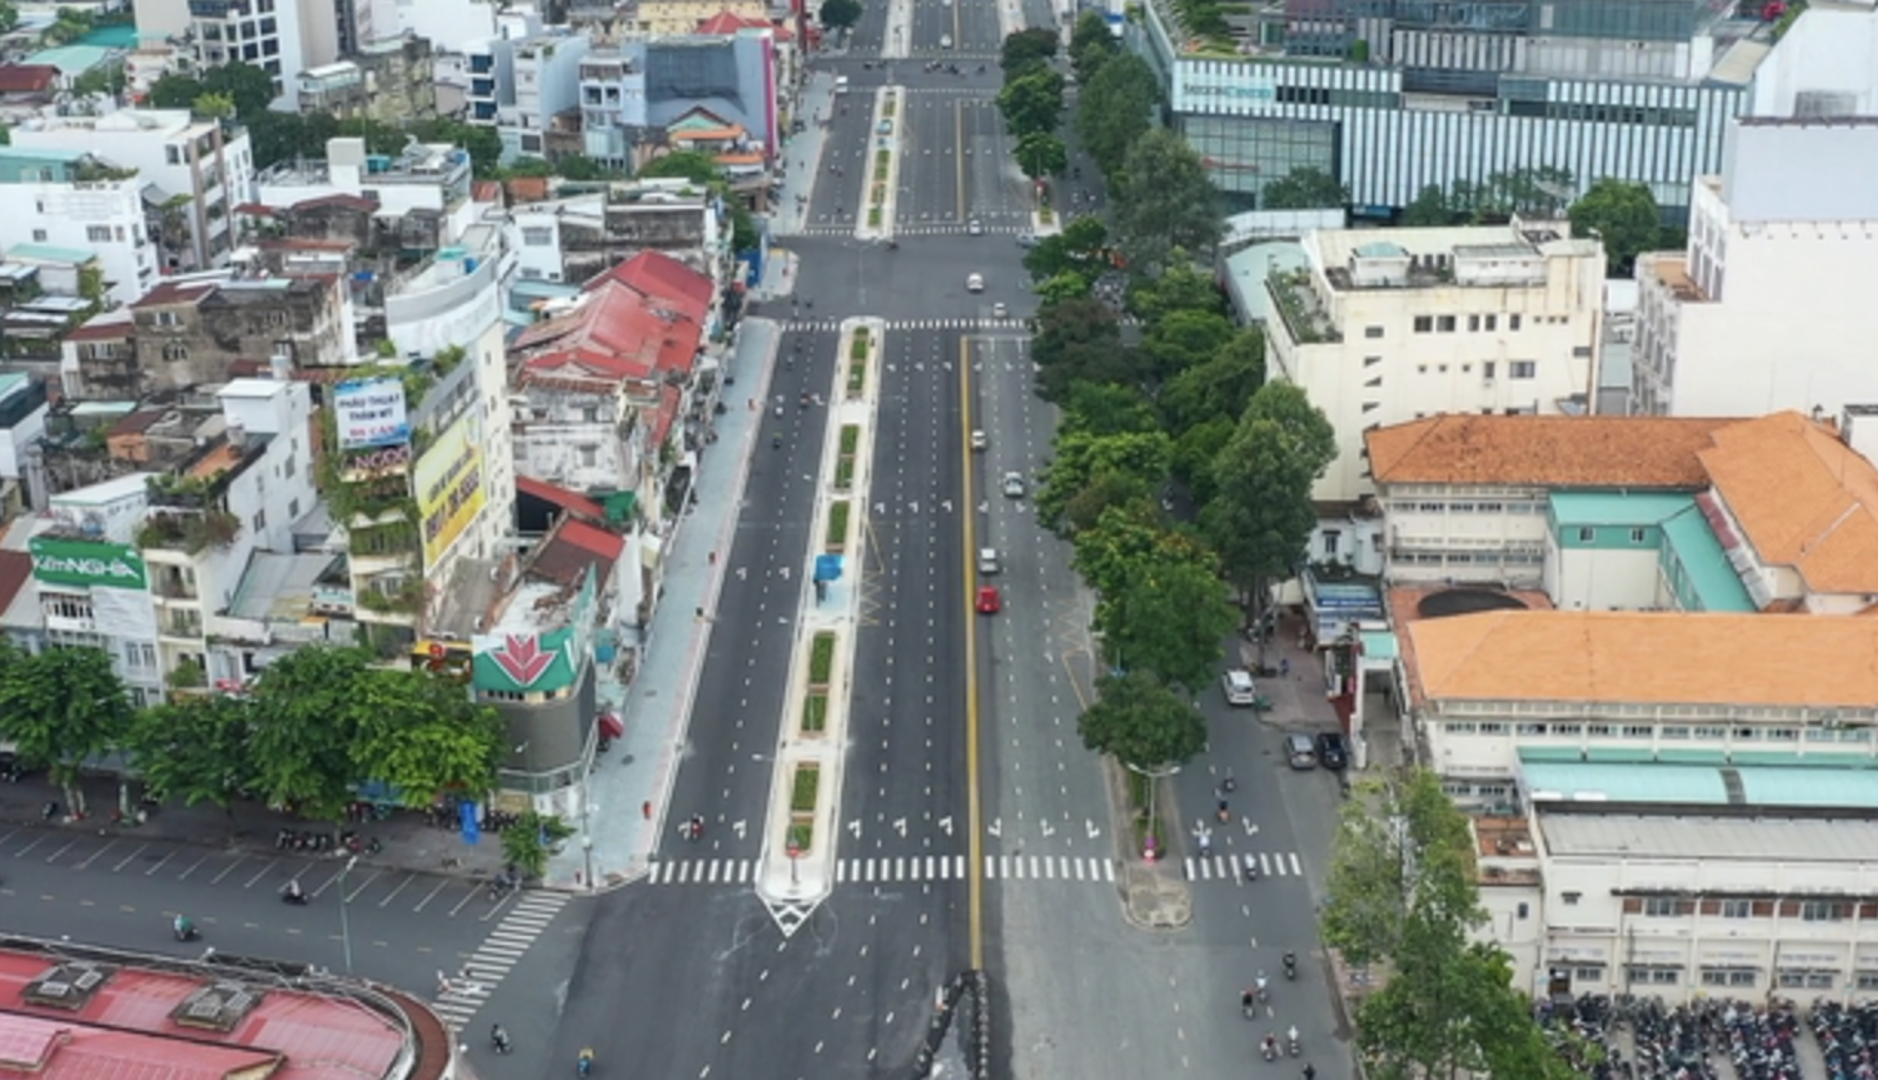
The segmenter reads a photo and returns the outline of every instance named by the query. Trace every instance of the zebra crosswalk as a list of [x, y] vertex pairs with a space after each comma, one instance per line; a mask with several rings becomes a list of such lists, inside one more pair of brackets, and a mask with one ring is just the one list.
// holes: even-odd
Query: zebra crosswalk
[[[1002, 319], [932, 318], [933, 319], [887, 320], [886, 329], [890, 332], [945, 330], [958, 330], [978, 332], [1030, 332], [1027, 320], [1006, 318]], [[783, 332], [806, 333], [837, 333], [840, 329], [842, 321], [829, 319], [785, 320], [780, 325]]]
[[483, 1004], [569, 901], [569, 895], [560, 892], [532, 891], [523, 893], [500, 922], [457, 974], [439, 972], [440, 988], [432, 1008], [444, 1020], [460, 1031], [465, 1029]]
[[1184, 876], [1191, 881], [1237, 879], [1243, 875], [1248, 866], [1256, 865], [1261, 877], [1302, 876], [1303, 870], [1297, 853], [1259, 853], [1189, 857], [1184, 860]]
[[[957, 881], [965, 879], [968, 861], [965, 855], [842, 858], [836, 861], [836, 884], [852, 885]], [[1117, 880], [1119, 861], [1102, 857], [1037, 855], [985, 855], [983, 875], [987, 881], [1053, 881], [1111, 883]], [[683, 859], [652, 862], [646, 881], [655, 885], [752, 885], [757, 877], [757, 859]], [[1185, 860], [1184, 875], [1190, 881], [1235, 880], [1243, 871], [1246, 859], [1258, 863], [1261, 876], [1301, 876], [1301, 863], [1295, 852], [1190, 858]]]

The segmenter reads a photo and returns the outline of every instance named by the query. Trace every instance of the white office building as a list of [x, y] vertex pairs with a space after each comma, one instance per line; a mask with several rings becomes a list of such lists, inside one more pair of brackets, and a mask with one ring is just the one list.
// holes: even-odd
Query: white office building
[[11, 129], [11, 145], [23, 149], [60, 149], [85, 151], [105, 163], [138, 170], [162, 262], [160, 273], [226, 266], [232, 247], [232, 208], [248, 198], [254, 175], [253, 158], [248, 132], [236, 128], [231, 135], [215, 120], [196, 120], [188, 110], [134, 110], [121, 110], [96, 117], [63, 116], [35, 119]]
[[1321, 502], [1348, 502], [1373, 491], [1364, 449], [1366, 430], [1447, 412], [1550, 413], [1585, 412], [1599, 346], [1604, 252], [1598, 240], [1567, 238], [1562, 223], [1515, 221], [1508, 226], [1314, 232], [1303, 238], [1304, 266], [1270, 274], [1266, 337], [1269, 376], [1299, 384], [1336, 431], [1340, 453], [1313, 492]]
[[155, 282], [157, 270], [156, 247], [147, 238], [142, 180], [124, 177], [103, 166], [83, 150], [0, 148], [0, 245], [17, 256], [51, 248], [86, 253], [97, 260], [112, 302], [125, 305], [142, 296]]
[[1635, 269], [1639, 284], [1630, 409], [1640, 414], [1749, 415], [1791, 408], [1836, 417], [1846, 406], [1878, 403], [1878, 365], [1872, 364], [1872, 342], [1878, 341], [1878, 305], [1871, 302], [1872, 267], [1878, 267], [1878, 194], [1869, 179], [1878, 172], [1878, 115], [1841, 119], [1744, 120], [1731, 130], [1728, 158], [1721, 175], [1703, 177], [1696, 187], [1686, 251], [1641, 256]]

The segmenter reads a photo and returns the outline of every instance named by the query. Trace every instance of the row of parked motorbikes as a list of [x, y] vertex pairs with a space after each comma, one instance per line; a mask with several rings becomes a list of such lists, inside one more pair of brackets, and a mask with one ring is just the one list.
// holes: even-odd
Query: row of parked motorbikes
[[335, 849], [353, 854], [377, 854], [383, 851], [383, 843], [375, 837], [366, 837], [353, 830], [345, 830], [336, 835], [322, 830], [299, 830], [283, 827], [277, 831], [275, 845], [278, 850], [321, 852]]

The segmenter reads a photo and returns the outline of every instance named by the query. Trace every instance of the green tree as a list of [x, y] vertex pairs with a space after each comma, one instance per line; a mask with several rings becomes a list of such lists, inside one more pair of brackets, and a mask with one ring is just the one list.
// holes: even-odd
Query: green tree
[[1091, 216], [1073, 218], [1060, 233], [1044, 237], [1024, 255], [1024, 266], [1036, 281], [1044, 281], [1066, 273], [1078, 274], [1092, 282], [1106, 267], [1102, 254], [1107, 244], [1107, 230], [1100, 220]]
[[1089, 8], [1083, 11], [1074, 25], [1068, 50], [1074, 74], [1079, 84], [1087, 86], [1105, 62], [1114, 57], [1118, 50], [1117, 41], [1101, 12]]
[[1398, 223], [1404, 227], [1439, 227], [1455, 225], [1465, 219], [1465, 214], [1457, 214], [1451, 205], [1448, 193], [1440, 185], [1430, 184], [1424, 186], [1413, 200], [1403, 210]]
[[1121, 53], [1102, 63], [1099, 68], [1081, 87], [1075, 121], [1076, 132], [1082, 146], [1107, 176], [1113, 178], [1123, 166], [1129, 150], [1151, 130], [1154, 110], [1162, 100], [1160, 84], [1145, 62], [1131, 53]]
[[1063, 404], [1064, 412], [1060, 430], [1100, 435], [1151, 433], [1160, 429], [1154, 406], [1138, 388], [1114, 383], [1077, 382], [1072, 384]]
[[533, 156], [520, 156], [503, 169], [504, 177], [546, 178], [557, 175], [556, 167], [545, 159]]
[[1151, 327], [1170, 314], [1177, 312], [1196, 312], [1223, 315], [1227, 312], [1223, 294], [1214, 278], [1194, 265], [1183, 250], [1170, 251], [1167, 264], [1157, 276], [1140, 275], [1131, 280], [1126, 299], [1127, 309]]
[[1265, 185], [1261, 199], [1261, 208], [1270, 210], [1342, 208], [1348, 204], [1350, 198], [1348, 190], [1326, 171], [1312, 167], [1293, 168], [1288, 174]]
[[674, 151], [653, 160], [641, 168], [638, 174], [639, 178], [683, 178], [700, 185], [709, 185], [721, 179], [721, 171], [715, 160], [708, 154], [698, 151]]
[[[446, 144], [459, 147], [468, 153], [472, 161], [474, 176], [489, 180], [498, 176], [503, 154], [503, 145], [499, 134], [493, 126], [472, 124], [446, 118], [437, 118], [420, 122], [408, 128], [409, 133], [423, 142]], [[394, 135], [399, 145], [403, 142], [402, 131]]]
[[94, 95], [103, 95], [115, 98], [123, 93], [126, 83], [126, 77], [122, 66], [115, 64], [96, 66], [86, 70], [74, 81], [73, 90], [76, 94], [85, 96]]
[[1073, 300], [1087, 298], [1092, 295], [1093, 283], [1089, 277], [1075, 271], [1064, 271], [1037, 285], [1035, 291], [1042, 305], [1054, 305]]
[[1194, 504], [1204, 507], [1215, 498], [1217, 489], [1214, 479], [1214, 464], [1234, 433], [1236, 425], [1229, 416], [1222, 415], [1191, 425], [1177, 435], [1169, 473], [1184, 485]]
[[152, 83], [147, 96], [150, 107], [158, 109], [189, 109], [206, 91], [205, 86], [195, 78], [176, 73], [166, 73]]
[[493, 788], [506, 732], [495, 709], [473, 703], [463, 685], [425, 672], [370, 670], [360, 680], [361, 696], [352, 738], [354, 779], [379, 781], [400, 793], [408, 807], [429, 806], [441, 791], [477, 793]]
[[83, 37], [93, 29], [94, 17], [90, 11], [61, 7], [56, 12], [54, 23], [41, 34], [41, 41], [48, 46], [64, 45]]
[[1086, 484], [1066, 500], [1057, 519], [1061, 527], [1071, 536], [1081, 536], [1083, 531], [1093, 527], [1111, 510], [1120, 509], [1150, 520], [1155, 515], [1152, 486], [1144, 477], [1116, 470], [1104, 470], [1093, 475]]
[[1605, 249], [1609, 277], [1629, 277], [1638, 254], [1657, 249], [1662, 236], [1661, 213], [1648, 185], [1606, 178], [1595, 182], [1581, 198], [1570, 206], [1568, 215], [1575, 237], [1599, 237]]
[[1098, 602], [1124, 594], [1130, 582], [1143, 577], [1155, 566], [1188, 563], [1205, 568], [1211, 565], [1213, 556], [1198, 539], [1187, 533], [1163, 528], [1154, 507], [1132, 502], [1105, 507], [1094, 521], [1075, 535], [1072, 542], [1072, 567], [1098, 595]]
[[1210, 311], [1176, 310], [1153, 323], [1141, 343], [1140, 352], [1157, 381], [1163, 382], [1207, 362], [1237, 334], [1234, 325], [1222, 315]]
[[1039, 180], [1046, 176], [1059, 175], [1068, 168], [1067, 148], [1060, 138], [1044, 132], [1030, 132], [1019, 138], [1014, 149], [1014, 157], [1024, 175], [1034, 181]]
[[323, 156], [328, 140], [340, 134], [340, 124], [332, 114], [321, 112], [304, 115], [268, 110], [246, 121], [255, 167], [259, 170], [303, 156]]
[[272, 662], [258, 678], [250, 699], [254, 731], [249, 741], [249, 785], [271, 807], [287, 809], [310, 819], [337, 821], [352, 796], [352, 785], [365, 778], [355, 768], [354, 741], [366, 695], [365, 678], [371, 658], [364, 650], [309, 646]]
[[1115, 234], [1133, 270], [1141, 273], [1166, 264], [1173, 249], [1197, 252], [1209, 251], [1218, 238], [1223, 226], [1218, 195], [1198, 154], [1178, 135], [1165, 129], [1153, 129], [1129, 150], [1122, 173], [1111, 184], [1111, 217]]
[[232, 120], [235, 115], [235, 102], [225, 94], [213, 92], [204, 92], [191, 105], [192, 112], [199, 117], [221, 120]]
[[539, 879], [545, 871], [547, 862], [555, 846], [572, 834], [573, 829], [558, 817], [541, 815], [531, 811], [523, 814], [514, 826], [501, 832], [501, 844], [505, 860], [518, 868], [525, 879]]
[[997, 96], [996, 103], [1011, 135], [1020, 140], [1026, 135], [1034, 133], [1053, 134], [1058, 127], [1064, 103], [1065, 84], [1061, 75], [1053, 70], [1039, 67], [1026, 71], [1010, 79]]
[[1115, 757], [1125, 764], [1147, 769], [1188, 762], [1205, 747], [1207, 739], [1206, 721], [1193, 705], [1145, 672], [1132, 672], [1125, 675], [1109, 675], [1097, 681], [1097, 700], [1080, 715], [1077, 728], [1087, 749]]
[[204, 697], [191, 697], [169, 704], [155, 706], [138, 713], [127, 734], [124, 746], [150, 796], [160, 801], [180, 799], [186, 806], [204, 802], [227, 809], [246, 783], [249, 759], [247, 744], [253, 727], [246, 699], [218, 694]]
[[1253, 395], [1233, 435], [1213, 466], [1215, 497], [1202, 509], [1201, 524], [1221, 559], [1227, 576], [1247, 599], [1252, 621], [1262, 616], [1267, 582], [1287, 578], [1304, 555], [1316, 518], [1311, 487], [1336, 456], [1335, 435], [1328, 421], [1295, 384], [1268, 382]]
[[54, 781], [64, 788], [66, 804], [77, 817], [87, 812], [82, 791], [75, 785], [83, 762], [119, 745], [131, 726], [132, 712], [123, 684], [113, 669], [110, 655], [99, 649], [82, 647], [54, 648], [36, 655], [24, 655], [8, 644], [0, 658], [0, 735], [15, 743], [21, 760], [48, 769]]
[[1039, 309], [1031, 348], [1032, 360], [1039, 367], [1038, 382], [1039, 394], [1052, 402], [1063, 400], [1073, 382], [1136, 382], [1136, 371], [1121, 341], [1120, 326], [1113, 312], [1099, 301], [1086, 297], [1051, 304]]
[[246, 62], [236, 61], [210, 68], [202, 74], [201, 81], [204, 92], [225, 96], [235, 107], [235, 116], [245, 121], [266, 111], [275, 97], [272, 78], [264, 69]]
[[1196, 426], [1221, 418], [1233, 425], [1265, 381], [1264, 337], [1259, 329], [1252, 327], [1236, 331], [1204, 361], [1180, 371], [1163, 386], [1157, 398], [1169, 429], [1176, 437]]
[[19, 21], [19, 14], [17, 6], [13, 3], [0, 0], [0, 34], [10, 33], [17, 28]]
[[1209, 553], [1205, 561], [1158, 561], [1146, 563], [1115, 592], [1098, 605], [1095, 623], [1102, 635], [1105, 658], [1113, 666], [1154, 672], [1163, 682], [1184, 686], [1191, 696], [1212, 679], [1224, 653], [1224, 641], [1238, 622], [1238, 613], [1229, 601]]
[[626, 175], [618, 170], [606, 167], [587, 155], [579, 153], [571, 153], [560, 156], [555, 163], [555, 172], [566, 180], [580, 182], [590, 182], [625, 179]]
[[1036, 511], [1040, 520], [1053, 527], [1062, 524], [1067, 504], [1102, 475], [1112, 473], [1135, 478], [1150, 492], [1166, 480], [1173, 444], [1165, 432], [1159, 430], [1102, 435], [1068, 429], [1056, 437], [1052, 461], [1043, 471], [1043, 480], [1036, 495]]
[[1000, 48], [1000, 65], [1007, 82], [1018, 74], [1046, 65], [1056, 56], [1059, 42], [1055, 32], [1042, 28], [1026, 28], [1007, 35]]
[[821, 23], [828, 28], [839, 30], [851, 29], [859, 20], [863, 13], [863, 6], [859, 0], [823, 0], [819, 13]]

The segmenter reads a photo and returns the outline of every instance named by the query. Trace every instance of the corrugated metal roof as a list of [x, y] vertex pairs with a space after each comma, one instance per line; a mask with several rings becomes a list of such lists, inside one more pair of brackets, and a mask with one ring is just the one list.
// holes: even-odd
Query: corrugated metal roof
[[1521, 750], [1521, 770], [1525, 787], [1534, 801], [1605, 802], [1621, 804], [1698, 805], [1780, 809], [1819, 808], [1878, 809], [1878, 760], [1854, 758], [1826, 743], [1817, 763], [1745, 764], [1722, 761], [1664, 760], [1621, 763], [1561, 761], [1538, 751]]
[[1759, 610], [1699, 507], [1691, 499], [1689, 506], [1683, 511], [1664, 521], [1662, 526], [1667, 546], [1686, 575], [1703, 611], [1747, 613]]
[[1753, 862], [1878, 863], [1878, 821], [1770, 818], [1674, 817], [1543, 813], [1538, 816], [1539, 832], [1547, 851], [1554, 857], [1701, 859]]
[[1692, 497], [1686, 494], [1668, 493], [1573, 492], [1560, 491], [1549, 496], [1551, 514], [1561, 527], [1598, 526], [1653, 526], [1694, 505]]

